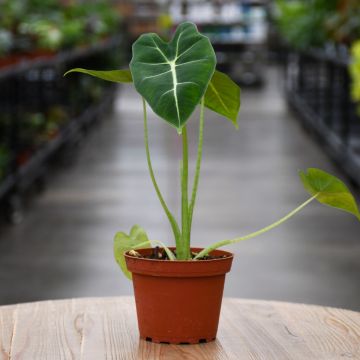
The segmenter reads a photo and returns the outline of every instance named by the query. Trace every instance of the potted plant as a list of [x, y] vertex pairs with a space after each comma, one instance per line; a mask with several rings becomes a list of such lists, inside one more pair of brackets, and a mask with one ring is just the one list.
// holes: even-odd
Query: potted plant
[[[133, 55], [129, 70], [100, 71], [77, 68], [68, 72], [81, 72], [110, 81], [132, 83], [143, 98], [145, 150], [151, 179], [160, 202], [171, 225], [176, 247], [168, 247], [159, 241], [150, 240], [143, 229], [136, 224], [128, 234], [121, 232], [116, 234], [114, 242], [115, 257], [126, 276], [133, 280], [139, 327], [141, 338], [156, 342], [175, 343], [195, 343], [211, 341], [216, 335], [225, 276], [230, 269], [233, 258], [233, 254], [217, 249], [223, 246], [243, 241], [264, 233], [283, 223], [311, 202], [316, 201], [352, 213], [360, 220], [360, 214], [353, 196], [343, 182], [326, 172], [313, 168], [299, 174], [306, 190], [310, 193], [310, 198], [278, 221], [260, 230], [244, 236], [218, 242], [202, 249], [191, 247], [190, 235], [201, 166], [204, 120], [204, 108], [206, 107], [230, 120], [236, 127], [240, 101], [240, 89], [228, 76], [215, 70], [216, 60], [214, 51], [209, 40], [198, 32], [194, 24], [187, 22], [178, 26], [171, 41], [167, 43], [154, 33], [141, 35], [133, 45]], [[181, 185], [181, 224], [179, 225], [166, 203], [156, 181], [151, 161], [148, 140], [147, 103], [155, 113], [177, 131], [182, 140]], [[191, 196], [189, 196], [187, 122], [190, 116], [200, 104], [199, 129], [199, 140], [195, 172]]]

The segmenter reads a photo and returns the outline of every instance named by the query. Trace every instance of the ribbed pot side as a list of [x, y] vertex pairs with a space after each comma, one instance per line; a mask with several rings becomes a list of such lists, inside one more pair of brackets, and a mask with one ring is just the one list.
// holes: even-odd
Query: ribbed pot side
[[[132, 272], [140, 338], [158, 343], [185, 344], [192, 344], [213, 341], [216, 336], [218, 325], [225, 278], [225, 274], [230, 271], [233, 258], [231, 253], [215, 249], [210, 255], [223, 257], [218, 259], [193, 261], [179, 261], [157, 260], [134, 257], [125, 253], [128, 270]], [[141, 249], [137, 252], [143, 255], [151, 254], [152, 249]], [[200, 248], [192, 248], [192, 251], [199, 252]]]

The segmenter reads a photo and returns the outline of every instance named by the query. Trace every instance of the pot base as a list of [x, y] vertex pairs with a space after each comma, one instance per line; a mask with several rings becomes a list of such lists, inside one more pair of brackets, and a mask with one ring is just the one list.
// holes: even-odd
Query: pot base
[[173, 338], [163, 339], [158, 338], [144, 337], [140, 336], [140, 338], [148, 342], [151, 342], [159, 344], [164, 344], [185, 345], [206, 343], [208, 343], [214, 341], [215, 341], [216, 337], [210, 338], [200, 338], [202, 339], [194, 338], [186, 338], [186, 340], [182, 339]]

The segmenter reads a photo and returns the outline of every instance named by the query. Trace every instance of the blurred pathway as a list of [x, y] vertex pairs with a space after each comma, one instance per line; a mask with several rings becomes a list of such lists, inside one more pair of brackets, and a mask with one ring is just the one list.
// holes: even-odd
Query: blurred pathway
[[[112, 241], [114, 233], [119, 230], [127, 231], [135, 223], [142, 225], [152, 238], [171, 243], [171, 232], [154, 192], [147, 171], [142, 135], [142, 112], [140, 99], [128, 86], [120, 91], [113, 118], [104, 120], [90, 135], [80, 152], [78, 160], [75, 165], [56, 174], [47, 191], [32, 203], [23, 223], [16, 227], [8, 227], [0, 229], [0, 304], [46, 299], [92, 296], [106, 296], [132, 293], [131, 283], [123, 277], [112, 256]], [[272, 69], [268, 74], [268, 84], [263, 90], [243, 90], [240, 130], [236, 132], [229, 122], [207, 112], [203, 166], [193, 227], [193, 244], [201, 246], [218, 240], [248, 233], [271, 223], [308, 198], [298, 179], [297, 171], [311, 166], [318, 167], [339, 175], [322, 151], [302, 130], [299, 125], [287, 111], [281, 95], [278, 75]], [[360, 310], [360, 224], [351, 216], [313, 203], [308, 208], [281, 227], [267, 234], [231, 248], [236, 254], [232, 272], [228, 275], [225, 296], [281, 300], [329, 305]], [[179, 208], [179, 179], [178, 171], [181, 148], [175, 131], [151, 115], [150, 124], [150, 140], [154, 168], [164, 195], [172, 209]], [[197, 119], [190, 121], [191, 155], [196, 153]]]

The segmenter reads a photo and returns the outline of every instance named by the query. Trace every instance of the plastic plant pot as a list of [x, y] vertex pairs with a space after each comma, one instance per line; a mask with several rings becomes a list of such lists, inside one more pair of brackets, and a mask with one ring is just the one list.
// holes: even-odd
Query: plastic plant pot
[[[127, 268], [132, 273], [140, 337], [145, 340], [158, 343], [181, 344], [192, 344], [213, 341], [216, 337], [222, 300], [225, 277], [226, 273], [230, 271], [233, 258], [233, 254], [225, 251], [215, 250], [209, 255], [220, 257], [216, 259], [193, 261], [172, 261], [141, 258], [125, 254]], [[144, 256], [151, 254], [152, 249], [141, 249], [136, 251]], [[200, 248], [191, 248], [195, 252], [200, 252]]]

